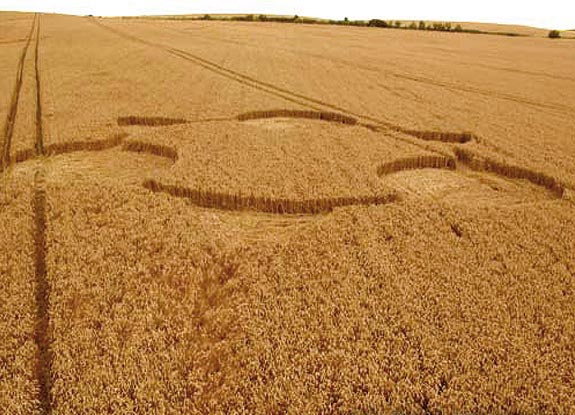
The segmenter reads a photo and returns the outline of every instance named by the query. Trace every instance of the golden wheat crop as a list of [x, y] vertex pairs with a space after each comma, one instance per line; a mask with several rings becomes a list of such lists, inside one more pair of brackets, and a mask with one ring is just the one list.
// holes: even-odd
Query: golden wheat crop
[[575, 230], [574, 57], [570, 43], [540, 39], [293, 24], [78, 17], [0, 12], [0, 412], [8, 414], [422, 414], [575, 413]]
[[32, 189], [26, 185], [26, 178], [31, 178], [30, 174], [21, 174], [16, 181], [0, 178], [0, 284], [2, 288], [0, 292], [0, 365], [0, 405], [4, 413], [17, 414], [35, 413], [38, 409], [36, 360], [37, 346], [34, 339], [37, 316], [35, 297], [34, 242], [33, 236], [34, 230], [32, 208]]

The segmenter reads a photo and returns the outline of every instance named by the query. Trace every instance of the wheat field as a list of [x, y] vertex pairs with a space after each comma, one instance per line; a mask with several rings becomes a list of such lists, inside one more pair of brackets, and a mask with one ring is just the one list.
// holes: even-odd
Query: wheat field
[[568, 40], [294, 24], [106, 18], [0, 12], [0, 413], [13, 414], [575, 414], [575, 43]]

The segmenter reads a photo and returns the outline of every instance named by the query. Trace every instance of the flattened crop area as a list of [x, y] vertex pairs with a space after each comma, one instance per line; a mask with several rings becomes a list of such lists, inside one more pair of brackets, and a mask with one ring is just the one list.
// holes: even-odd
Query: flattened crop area
[[[345, 27], [89, 18], [0, 13], [1, 90], [0, 243], [0, 407], [8, 414], [190, 413], [311, 414], [574, 413], [575, 327], [575, 155], [573, 115], [575, 92], [572, 78], [542, 61], [516, 70], [524, 89], [509, 81], [509, 63], [493, 58], [488, 51], [495, 46], [515, 59], [537, 52], [573, 67], [573, 56], [564, 44], [535, 39], [433, 34]], [[474, 69], [467, 48], [485, 61]], [[458, 73], [452, 63], [465, 62]], [[446, 56], [435, 61], [430, 51]]]

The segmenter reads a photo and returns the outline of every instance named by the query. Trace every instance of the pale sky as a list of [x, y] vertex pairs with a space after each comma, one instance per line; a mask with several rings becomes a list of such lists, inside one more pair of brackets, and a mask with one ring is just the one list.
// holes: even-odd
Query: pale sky
[[520, 24], [551, 29], [575, 29], [575, 0], [476, 0], [472, 1], [458, 0], [398, 0], [386, 2], [377, 0], [197, 0], [0, 0], [0, 10], [51, 12], [82, 15], [89, 14], [107, 16], [157, 14], [230, 13], [274, 14], [295, 15], [336, 19], [368, 19], [372, 18], [410, 20], [465, 21]]

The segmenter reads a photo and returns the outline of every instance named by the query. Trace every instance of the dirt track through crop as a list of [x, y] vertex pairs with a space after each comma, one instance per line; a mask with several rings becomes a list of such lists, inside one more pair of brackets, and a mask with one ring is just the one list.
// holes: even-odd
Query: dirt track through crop
[[[39, 399], [41, 413], [45, 415], [51, 414], [51, 372], [52, 360], [50, 326], [50, 286], [47, 275], [46, 253], [47, 255], [46, 232], [47, 223], [46, 212], [46, 193], [43, 167], [36, 173], [34, 181], [33, 211], [34, 217], [34, 263], [36, 287], [36, 319], [35, 338], [37, 349], [36, 375], [39, 386]], [[44, 155], [43, 125], [42, 116], [41, 89], [39, 62], [40, 23], [40, 15], [35, 15], [36, 31], [34, 65], [35, 69], [36, 105], [35, 119], [36, 129], [35, 146], [36, 156]]]
[[43, 172], [39, 171], [35, 175], [33, 204], [34, 222], [34, 239], [35, 247], [34, 262], [36, 286], [36, 319], [35, 338], [37, 350], [36, 374], [39, 385], [39, 398], [42, 414], [47, 415], [51, 413], [51, 376], [52, 354], [50, 348], [49, 316], [50, 300], [50, 285], [47, 279], [46, 256], [47, 247], [46, 242], [46, 196]]
[[5, 125], [4, 134], [4, 138], [0, 163], [0, 171], [4, 170], [10, 162], [10, 154], [12, 137], [14, 130], [14, 126], [16, 119], [18, 108], [19, 99], [23, 81], [23, 75], [26, 57], [38, 19], [38, 15], [34, 15], [31, 28], [24, 46], [21, 53], [17, 68], [17, 72], [15, 84], [9, 109]]

